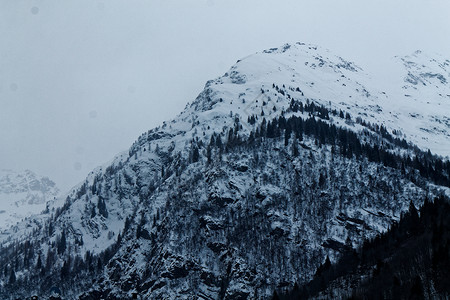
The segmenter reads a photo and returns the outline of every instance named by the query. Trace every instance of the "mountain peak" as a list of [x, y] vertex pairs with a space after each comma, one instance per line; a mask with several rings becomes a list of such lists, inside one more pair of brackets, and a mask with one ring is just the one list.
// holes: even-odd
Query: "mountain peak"
[[433, 57], [421, 51], [417, 51], [409, 56], [395, 58], [396, 63], [387, 65], [383, 73], [377, 77], [375, 73], [364, 70], [355, 63], [333, 54], [329, 50], [313, 45], [294, 43], [252, 54], [240, 60], [221, 77], [207, 82], [204, 90], [190, 106], [186, 113], [197, 111], [201, 114], [207, 111], [214, 115], [234, 113], [245, 119], [250, 115], [268, 111], [260, 105], [271, 101], [278, 111], [273, 116], [278, 115], [289, 106], [291, 100], [273, 89], [274, 85], [292, 90], [288, 96], [304, 101], [308, 100], [332, 109], [342, 110], [371, 123], [381, 123], [391, 132], [398, 132], [409, 141], [423, 148], [444, 156], [450, 156], [450, 120], [447, 113], [450, 109], [450, 66], [450, 61], [439, 56]]

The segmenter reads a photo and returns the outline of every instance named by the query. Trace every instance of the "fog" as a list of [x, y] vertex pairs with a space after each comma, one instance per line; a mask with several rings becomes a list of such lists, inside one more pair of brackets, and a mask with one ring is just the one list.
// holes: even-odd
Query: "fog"
[[371, 1], [351, 0], [271, 1], [238, 0], [90, 1], [79, 0], [67, 1], [0, 1], [0, 167], [17, 170], [28, 169], [50, 177], [65, 191], [82, 180], [91, 169], [112, 159], [114, 155], [127, 149], [140, 134], [175, 116], [201, 91], [206, 81], [221, 75], [237, 60], [255, 52], [297, 41], [320, 45], [366, 68], [379, 68], [381, 61], [395, 55], [407, 55], [418, 49], [433, 53], [437, 52], [450, 59], [450, 0]]

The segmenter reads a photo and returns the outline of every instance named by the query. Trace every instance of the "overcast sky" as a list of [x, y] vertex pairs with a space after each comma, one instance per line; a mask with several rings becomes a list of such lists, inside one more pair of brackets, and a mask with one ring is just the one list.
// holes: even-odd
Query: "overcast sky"
[[116, 154], [127, 149], [140, 134], [175, 116], [201, 91], [206, 81], [221, 75], [237, 60], [252, 53], [291, 42], [301, 41], [320, 45], [367, 68], [377, 68], [379, 60], [396, 55], [406, 55], [418, 49], [439, 53], [450, 58], [450, 1], [446, 0], [338, 0], [285, 1], [237, 0], [171, 0], [45, 1], [41, 0], [25, 1], [0, 0], [0, 168], [29, 169], [50, 177], [64, 190], [82, 181], [90, 170], [110, 160]]

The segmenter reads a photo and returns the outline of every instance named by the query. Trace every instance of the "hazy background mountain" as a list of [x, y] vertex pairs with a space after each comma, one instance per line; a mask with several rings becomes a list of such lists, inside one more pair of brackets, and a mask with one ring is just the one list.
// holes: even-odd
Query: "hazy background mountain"
[[47, 203], [54, 200], [59, 194], [59, 190], [54, 182], [47, 177], [38, 175], [31, 171], [27, 170], [20, 172], [3, 168], [0, 172], [0, 231], [7, 229], [18, 222], [32, 215], [41, 213], [47, 207]]

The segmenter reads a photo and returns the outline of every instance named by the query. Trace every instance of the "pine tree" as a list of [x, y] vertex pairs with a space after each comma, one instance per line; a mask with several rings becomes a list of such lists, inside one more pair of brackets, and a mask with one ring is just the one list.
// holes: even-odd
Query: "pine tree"
[[199, 151], [197, 146], [195, 146], [193, 147], [192, 156], [192, 162], [194, 163], [199, 161], [199, 155], [200, 157]]
[[97, 205], [98, 210], [100, 215], [101, 215], [105, 218], [109, 217], [108, 216], [108, 212], [106, 208], [106, 204], [103, 198], [101, 197], [99, 197]]
[[41, 254], [39, 254], [36, 264], [36, 268], [37, 270], [41, 270], [42, 268], [42, 261]]
[[66, 234], [64, 230], [63, 230], [60, 238], [58, 243], [57, 244], [57, 248], [58, 254], [63, 254], [65, 252], [66, 248]]
[[14, 269], [11, 269], [11, 271], [8, 283], [11, 285], [15, 283], [16, 281], [16, 275]]
[[290, 130], [286, 129], [285, 132], [284, 141], [284, 145], [287, 146], [288, 146], [289, 142], [289, 141], [291, 134]]

